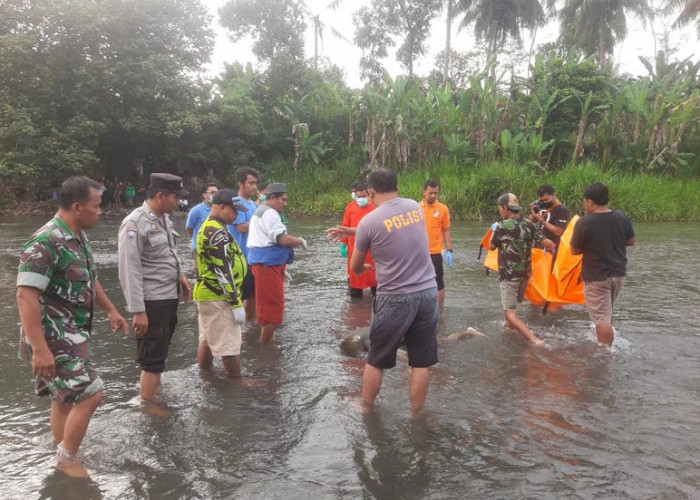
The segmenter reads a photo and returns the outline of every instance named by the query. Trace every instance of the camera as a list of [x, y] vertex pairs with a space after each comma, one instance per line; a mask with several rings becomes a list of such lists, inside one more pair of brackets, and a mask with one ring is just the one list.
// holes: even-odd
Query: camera
[[532, 203], [532, 211], [536, 213], [540, 213], [544, 211], [545, 211], [545, 206], [544, 202], [538, 199]]

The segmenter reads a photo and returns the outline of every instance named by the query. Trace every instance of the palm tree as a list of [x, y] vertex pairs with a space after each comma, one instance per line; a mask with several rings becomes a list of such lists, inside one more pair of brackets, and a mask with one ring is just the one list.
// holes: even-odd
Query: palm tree
[[[522, 42], [521, 28], [533, 29], [545, 23], [545, 14], [541, 2], [537, 0], [457, 0], [457, 11], [464, 14], [460, 27], [465, 27], [474, 23], [475, 31], [475, 36], [478, 41], [486, 41], [487, 60], [490, 62], [495, 59], [497, 53], [509, 39], [515, 41], [519, 46]], [[495, 79], [495, 65], [491, 65], [491, 79]]]
[[598, 62], [601, 70], [605, 68], [607, 55], [612, 53], [615, 43], [623, 39], [627, 34], [626, 13], [631, 12], [641, 15], [648, 9], [646, 0], [565, 0], [563, 6], [559, 12], [561, 23], [561, 38], [572, 43], [583, 50], [587, 55], [598, 54]]
[[678, 17], [675, 21], [673, 26], [677, 28], [685, 26], [695, 20], [699, 40], [700, 38], [700, 0], [668, 0], [667, 8], [669, 11], [679, 7], [683, 8], [682, 9]]

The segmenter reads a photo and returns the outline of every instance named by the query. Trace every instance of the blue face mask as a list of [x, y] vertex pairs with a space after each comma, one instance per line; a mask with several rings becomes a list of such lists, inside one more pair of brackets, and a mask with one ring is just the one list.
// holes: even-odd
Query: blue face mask
[[369, 202], [369, 199], [366, 197], [360, 197], [355, 200], [358, 206], [362, 208], [367, 206]]
[[209, 195], [208, 200], [210, 204], [213, 204], [213, 197], [214, 197], [213, 195]]
[[265, 194], [261, 194], [259, 198], [261, 203], [264, 203], [265, 202], [267, 197], [266, 196]]

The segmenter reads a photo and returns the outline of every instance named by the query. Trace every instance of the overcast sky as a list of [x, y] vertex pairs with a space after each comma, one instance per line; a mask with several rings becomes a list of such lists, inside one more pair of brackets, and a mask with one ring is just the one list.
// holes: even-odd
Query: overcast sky
[[[361, 51], [349, 43], [333, 35], [328, 28], [332, 27], [351, 41], [355, 33], [351, 15], [361, 6], [370, 4], [370, 0], [345, 0], [339, 8], [334, 11], [327, 9], [330, 0], [304, 0], [311, 12], [318, 15], [327, 28], [324, 33], [322, 47], [319, 43], [319, 53], [344, 69], [346, 81], [351, 87], [362, 87], [359, 75], [359, 62]], [[619, 72], [635, 75], [647, 74], [639, 60], [638, 55], [652, 59], [654, 54], [654, 39], [649, 24], [645, 27], [636, 19], [628, 17], [628, 35], [623, 44], [617, 47], [614, 54], [614, 61], [619, 67]], [[217, 36], [216, 47], [207, 73], [214, 76], [223, 70], [224, 64], [237, 61], [243, 63], [251, 62], [255, 66], [257, 62], [251, 51], [251, 41], [244, 39], [234, 44], [228, 38], [225, 30], [219, 25], [217, 11], [227, 0], [204, 0], [213, 15], [213, 27]], [[428, 53], [416, 62], [414, 72], [419, 75], [427, 75], [433, 67], [436, 54], [444, 48], [445, 20], [443, 16], [434, 20], [428, 45]], [[677, 50], [672, 59], [682, 59], [689, 56], [696, 62], [699, 58], [700, 47], [694, 23], [684, 29], [670, 31], [672, 48]], [[457, 21], [453, 26], [453, 49], [464, 52], [474, 50], [476, 45], [470, 32], [466, 30], [457, 33]], [[538, 31], [536, 45], [555, 40], [558, 34], [558, 27], [554, 25]], [[314, 46], [313, 23], [307, 20], [305, 51], [308, 58], [313, 56]], [[391, 54], [383, 63], [393, 77], [405, 72]], [[658, 37], [670, 26], [672, 20], [657, 19], [653, 25]], [[524, 46], [529, 47], [531, 33], [524, 32]]]

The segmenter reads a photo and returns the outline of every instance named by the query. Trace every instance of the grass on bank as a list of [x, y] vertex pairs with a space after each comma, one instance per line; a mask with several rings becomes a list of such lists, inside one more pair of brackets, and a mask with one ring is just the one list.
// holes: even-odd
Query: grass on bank
[[[700, 221], [700, 179], [677, 179], [639, 174], [635, 175], [602, 169], [588, 162], [552, 172], [530, 169], [526, 167], [502, 163], [467, 166], [448, 164], [438, 164], [399, 173], [400, 196], [421, 200], [424, 181], [431, 177], [440, 183], [440, 200], [449, 207], [453, 218], [459, 220], [492, 220], [496, 213], [495, 202], [501, 193], [514, 192], [523, 206], [536, 199], [536, 187], [545, 183], [553, 185], [557, 191], [559, 199], [574, 213], [583, 214], [582, 194], [585, 187], [594, 182], [603, 181], [610, 189], [610, 208], [623, 210], [633, 221]], [[362, 178], [364, 171], [355, 161], [345, 160], [335, 164], [333, 168], [300, 168], [296, 176], [287, 163], [275, 162], [262, 169], [266, 182], [286, 182], [290, 193], [288, 211], [296, 215], [320, 216], [342, 216], [344, 208], [350, 199], [350, 184]]]

